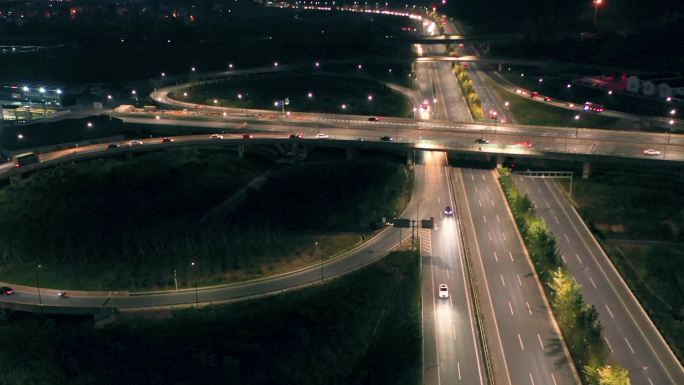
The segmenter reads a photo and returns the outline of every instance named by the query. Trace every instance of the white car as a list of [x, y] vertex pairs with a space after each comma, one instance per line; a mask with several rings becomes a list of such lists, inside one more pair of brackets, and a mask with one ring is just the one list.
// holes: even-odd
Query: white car
[[218, 134], [212, 134], [210, 137], [210, 139], [223, 139], [223, 136]]
[[661, 155], [661, 151], [651, 148], [647, 148], [649, 149], [644, 149], [643, 152], [644, 155], [652, 156], [656, 156]]
[[142, 145], [143, 143], [142, 141], [138, 140], [132, 140], [128, 142], [129, 146], [131, 146]]
[[438, 293], [439, 298], [448, 298], [449, 296], [448, 286], [445, 284], [440, 284], [439, 289], [439, 295]]
[[318, 133], [316, 136], [317, 139], [328, 139], [329, 137], [330, 136], [324, 133]]

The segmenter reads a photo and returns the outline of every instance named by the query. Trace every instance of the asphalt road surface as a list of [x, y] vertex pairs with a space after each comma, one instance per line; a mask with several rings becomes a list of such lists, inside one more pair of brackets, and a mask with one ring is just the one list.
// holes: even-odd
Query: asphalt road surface
[[[433, 229], [419, 229], [422, 261], [423, 347], [424, 375], [424, 384], [456, 384], [481, 385], [485, 383], [482, 357], [477, 339], [477, 334], [465, 271], [460, 239], [455, 217], [443, 214], [446, 206], [454, 207], [449, 175], [451, 171], [447, 164], [445, 154], [440, 152], [419, 152], [416, 160], [425, 165], [419, 166], [416, 175], [416, 195], [422, 198], [416, 202], [416, 212], [413, 218], [426, 219], [433, 218], [435, 226]], [[449, 291], [449, 298], [438, 298], [438, 289], [440, 284], [447, 284]]]
[[466, 229], [469, 247], [472, 253], [475, 277], [485, 319], [485, 328], [495, 376], [499, 385], [558, 385], [579, 383], [563, 344], [560, 334], [526, 252], [493, 171], [473, 169], [459, 169], [452, 173], [462, 209], [459, 214]]
[[684, 370], [640, 305], [628, 288], [583, 222], [554, 180], [546, 179], [535, 179], [517, 176], [515, 180], [521, 191], [529, 196], [533, 202], [539, 214], [556, 237], [561, 250], [562, 257], [575, 278], [582, 286], [582, 294], [586, 301], [597, 309], [600, 321], [604, 328], [603, 334], [610, 351], [610, 360], [629, 370], [633, 385], [684, 385]]

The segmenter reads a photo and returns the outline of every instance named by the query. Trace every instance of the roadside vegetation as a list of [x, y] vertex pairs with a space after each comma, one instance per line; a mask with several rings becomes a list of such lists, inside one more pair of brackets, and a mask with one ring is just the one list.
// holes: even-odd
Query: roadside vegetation
[[598, 319], [598, 313], [595, 308], [584, 301], [580, 286], [562, 261], [556, 239], [546, 226], [542, 219], [537, 216], [532, 203], [528, 197], [521, 194], [512, 180], [510, 170], [504, 168], [498, 170], [500, 183], [503, 189], [536, 271], [543, 285], [545, 293], [550, 300], [551, 306], [575, 365], [581, 372], [586, 382], [592, 385], [603, 385], [607, 384], [626, 385], [630, 383], [627, 370], [614, 364], [608, 364], [607, 359], [608, 348], [602, 338], [602, 327]]
[[576, 181], [574, 199], [581, 215], [595, 233], [612, 261], [646, 310], [680, 360], [684, 357], [684, 257], [684, 206], [680, 198], [684, 192], [684, 181], [677, 171], [634, 168], [630, 170], [596, 170], [590, 179]]
[[[489, 88], [501, 99], [509, 102], [509, 113], [515, 117], [515, 121], [520, 124], [582, 128], [632, 129], [633, 122], [628, 127], [625, 120], [621, 119], [603, 116], [595, 113], [588, 113], [560, 108], [531, 100], [527, 97], [519, 96], [506, 91], [500, 86], [491, 81], [488, 81]], [[579, 115], [579, 119], [574, 118]]]
[[[176, 277], [179, 287], [228, 283], [279, 273], [296, 267], [319, 262], [353, 246], [382, 226], [381, 218], [391, 218], [401, 212], [410, 198], [411, 176], [404, 164], [390, 157], [370, 156], [354, 161], [341, 160], [339, 154], [315, 156], [298, 166], [274, 163], [265, 157], [251, 156], [238, 160], [235, 148], [207, 147], [185, 147], [145, 153], [132, 159], [104, 159], [82, 162], [39, 171], [15, 184], [0, 189], [0, 281], [36, 286], [37, 264], [41, 264], [40, 278], [42, 287], [105, 290], [173, 289]], [[248, 188], [244, 188], [250, 181], [261, 181]]]
[[266, 74], [232, 78], [220, 83], [197, 85], [182, 89], [170, 95], [174, 99], [213, 106], [264, 109], [282, 111], [284, 99], [289, 99], [289, 104], [284, 106], [285, 111], [336, 113], [406, 117], [412, 117], [412, 106], [407, 98], [383, 84], [373, 80], [353, 76], [301, 71], [301, 72]]
[[484, 119], [484, 113], [482, 105], [478, 95], [475, 90], [469, 76], [467, 69], [460, 63], [458, 63], [453, 66], [453, 70], [460, 86], [469, 108], [473, 116], [477, 120]]
[[373, 384], [418, 385], [422, 380], [421, 351], [420, 264], [418, 254], [404, 251], [392, 253], [384, 259], [358, 271], [325, 284], [267, 298], [205, 308], [174, 311], [168, 320], [121, 315], [119, 320], [103, 328], [94, 328], [83, 320], [23, 314], [0, 310], [0, 382], [10, 384], [77, 384], [96, 383], [104, 385], [129, 384], [333, 384]]

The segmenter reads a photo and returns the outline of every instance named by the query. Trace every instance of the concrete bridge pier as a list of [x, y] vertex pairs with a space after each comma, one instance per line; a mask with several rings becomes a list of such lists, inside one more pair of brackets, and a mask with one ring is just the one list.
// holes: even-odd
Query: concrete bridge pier
[[582, 173], [582, 177], [583, 179], [587, 179], [590, 177], [591, 173], [591, 163], [587, 161], [585, 161], [583, 162]]
[[244, 157], [245, 145], [243, 144], [238, 144], [237, 150], [238, 152], [238, 157], [239, 159], [243, 159]]
[[497, 155], [495, 156], [496, 168], [502, 168], [505, 159], [503, 155]]
[[358, 154], [358, 150], [354, 148], [347, 148], [346, 151], [346, 159], [349, 160], [354, 160], [357, 158]]

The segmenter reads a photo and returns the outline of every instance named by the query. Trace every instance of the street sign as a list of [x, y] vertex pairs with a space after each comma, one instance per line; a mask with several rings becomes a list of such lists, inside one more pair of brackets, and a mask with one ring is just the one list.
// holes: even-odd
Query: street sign
[[425, 219], [421, 220], [421, 228], [426, 229], [433, 229], [434, 227], [434, 221], [432, 217], [431, 219], [427, 220]]
[[394, 227], [401, 228], [410, 228], [411, 226], [411, 221], [410, 219], [406, 219], [398, 218], [394, 220]]

